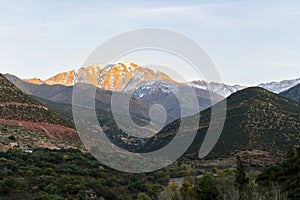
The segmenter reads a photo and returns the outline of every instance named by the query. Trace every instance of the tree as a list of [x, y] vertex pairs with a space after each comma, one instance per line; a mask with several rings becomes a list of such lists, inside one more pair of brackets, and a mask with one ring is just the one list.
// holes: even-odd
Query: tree
[[236, 178], [235, 182], [239, 189], [245, 188], [244, 187], [245, 185], [249, 183], [249, 179], [246, 175], [246, 173], [242, 162], [240, 157], [237, 154], [237, 165], [236, 174]]
[[218, 192], [216, 186], [215, 188], [215, 183], [213, 179], [213, 176], [209, 173], [207, 173], [203, 175], [203, 176], [195, 187], [195, 190], [197, 194], [197, 199], [202, 200], [212, 200], [217, 199], [218, 196]]

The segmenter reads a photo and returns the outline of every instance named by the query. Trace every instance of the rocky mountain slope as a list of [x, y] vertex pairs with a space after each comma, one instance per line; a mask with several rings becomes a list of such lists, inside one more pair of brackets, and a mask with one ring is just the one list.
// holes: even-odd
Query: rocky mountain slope
[[300, 103], [300, 84], [297, 85], [293, 87], [288, 90], [281, 93], [279, 94], [285, 97], [293, 100], [299, 103]]
[[54, 85], [59, 85], [70, 86], [74, 85], [74, 83], [75, 79], [76, 79], [81, 82], [95, 84], [93, 85], [97, 85], [98, 77], [99, 73], [102, 68], [100, 65], [88, 65], [90, 66], [83, 67], [76, 71], [74, 70], [69, 71], [60, 73], [48, 79], [44, 80], [42, 80], [38, 78], [26, 79], [22, 79], [26, 82], [41, 85], [41, 84]]
[[168, 75], [159, 71], [153, 71], [152, 69], [140, 66], [132, 62], [128, 63], [120, 63], [107, 66], [101, 70], [99, 75], [97, 87], [113, 91], [121, 91], [125, 92], [128, 91], [133, 90], [139, 85], [144, 82], [157, 81], [164, 81], [170, 83], [174, 83], [175, 81], [171, 79]]
[[43, 81], [37, 78], [29, 79], [24, 79], [25, 82], [36, 84], [58, 85], [71, 86], [77, 83], [88, 83], [93, 85], [99, 88], [112, 91], [125, 91], [132, 90], [139, 84], [143, 82], [154, 81], [164, 81], [173, 83], [174, 81], [167, 75], [159, 71], [154, 71], [149, 68], [139, 66], [132, 62], [127, 63], [120, 63], [108, 65], [107, 66], [93, 65], [83, 67], [76, 71], [74, 70], [66, 72], [60, 73], [48, 79]]

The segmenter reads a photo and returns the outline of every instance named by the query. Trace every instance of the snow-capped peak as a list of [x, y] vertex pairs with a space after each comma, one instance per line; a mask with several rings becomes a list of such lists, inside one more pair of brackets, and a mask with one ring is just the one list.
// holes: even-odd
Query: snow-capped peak
[[239, 90], [246, 88], [245, 86], [236, 85], [232, 86], [221, 83], [212, 82], [200, 81], [195, 81], [187, 83], [187, 84], [193, 87], [205, 90], [209, 90], [210, 91], [218, 94], [224, 97], [228, 97], [229, 96], [233, 93], [237, 92]]
[[299, 84], [300, 84], [300, 78], [296, 79], [290, 80], [285, 80], [278, 82], [263, 83], [258, 85], [258, 86], [275, 93], [277, 93], [277, 94], [287, 90]]

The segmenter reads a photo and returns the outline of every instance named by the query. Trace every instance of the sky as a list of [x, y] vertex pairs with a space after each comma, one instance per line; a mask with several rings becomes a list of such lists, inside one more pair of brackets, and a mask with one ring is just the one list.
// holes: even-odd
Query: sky
[[[226, 1], [222, 0], [204, 1], [176, 1], [172, 0], [161, 1], [157, 0], [145, 1], [141, 0], [137, 1], [66, 0], [62, 1], [56, 0], [28, 0], [24, 1], [10, 0], [0, 0], [0, 73], [10, 73], [22, 78], [38, 77], [44, 79], [61, 72], [79, 68], [94, 49], [113, 36], [123, 32], [146, 27], [154, 27], [177, 31], [197, 42], [207, 53], [213, 61], [224, 83], [230, 84], [255, 85], [263, 82], [278, 81], [286, 79], [300, 78], [300, 1], [296, 0], [292, 1]], [[199, 79], [187, 73], [188, 70], [182, 70], [187, 79]], [[138, 61], [142, 62], [143, 58]]]

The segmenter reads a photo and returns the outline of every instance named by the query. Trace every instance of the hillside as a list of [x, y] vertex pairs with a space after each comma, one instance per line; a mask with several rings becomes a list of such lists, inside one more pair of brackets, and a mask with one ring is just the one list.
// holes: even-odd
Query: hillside
[[280, 94], [280, 95], [293, 100], [299, 103], [300, 103], [300, 84], [297, 85], [293, 87], [288, 90], [281, 93]]
[[228, 105], [227, 116], [222, 134], [217, 144], [213, 150], [209, 155], [210, 158], [231, 156], [238, 151], [242, 151], [244, 157], [249, 163], [266, 162], [277, 162], [286, 156], [287, 150], [295, 146], [300, 144], [300, 107], [299, 105], [280, 96], [260, 88], [248, 88], [230, 96], [227, 101]]
[[[300, 105], [287, 99], [263, 89], [259, 88], [248, 88], [231, 95], [227, 100], [227, 111], [225, 124], [221, 135], [217, 143], [214, 148], [207, 157], [202, 161], [214, 159], [223, 160], [226, 164], [230, 163], [237, 153], [241, 155], [249, 164], [265, 164], [279, 162], [286, 154], [289, 149], [300, 144]], [[207, 130], [210, 119], [210, 114], [211, 110], [208, 109], [201, 113], [201, 119], [199, 124], [198, 133], [193, 143], [182, 159], [197, 160], [200, 147]], [[178, 128], [180, 121], [176, 121], [166, 127], [154, 138], [148, 143], [142, 151], [149, 151], [165, 145], [172, 139]], [[189, 120], [193, 120], [192, 116]]]
[[25, 94], [14, 85], [10, 82], [2, 75], [0, 73], [0, 111], [1, 109], [0, 116], [1, 120], [19, 120], [37, 122], [45, 122], [53, 124], [65, 126], [69, 126], [69, 124], [55, 113], [51, 112], [45, 107], [29, 96]]
[[[58, 148], [58, 144], [71, 144], [77, 146], [79, 143], [78, 137], [71, 122], [65, 120], [58, 114], [49, 110], [49, 109], [31, 97], [25, 94], [3, 76], [0, 73], [0, 124], [4, 125], [1, 131], [1, 142], [2, 140], [1, 150], [16, 146], [22, 147], [29, 146], [40, 146], [45, 147], [48, 143], [50, 148]], [[17, 138], [16, 140], [9, 142], [4, 141], [11, 141], [4, 138], [9, 138], [10, 137]], [[52, 139], [56, 141], [55, 145], [50, 145]], [[28, 137], [32, 139], [27, 140]], [[49, 140], [45, 139], [46, 136]]]

